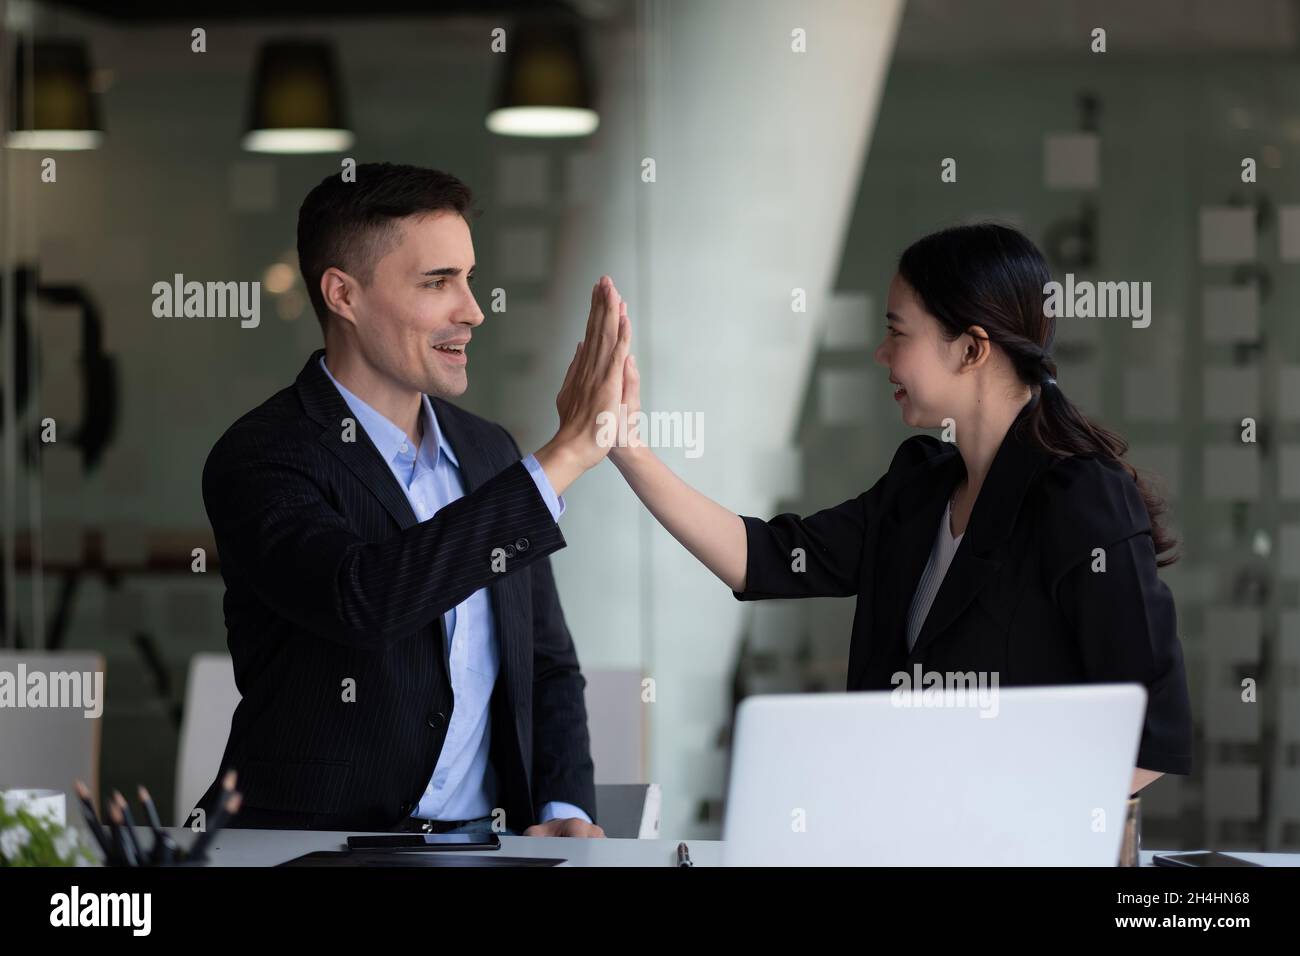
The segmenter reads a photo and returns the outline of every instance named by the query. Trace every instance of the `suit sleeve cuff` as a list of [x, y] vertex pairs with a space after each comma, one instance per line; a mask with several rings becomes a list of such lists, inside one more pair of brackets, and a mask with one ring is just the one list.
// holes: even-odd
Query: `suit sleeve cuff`
[[535, 456], [531, 454], [521, 460], [534, 481], [553, 518], [557, 522], [566, 509], [566, 504], [562, 496], [557, 496], [550, 482]]
[[552, 801], [545, 804], [541, 809], [539, 815], [539, 823], [544, 823], [553, 819], [577, 818], [592, 824], [591, 818], [582, 810], [576, 806], [562, 801]]

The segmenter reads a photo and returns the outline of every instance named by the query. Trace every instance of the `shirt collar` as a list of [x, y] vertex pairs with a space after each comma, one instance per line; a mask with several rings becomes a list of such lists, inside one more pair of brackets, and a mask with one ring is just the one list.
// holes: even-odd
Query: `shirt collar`
[[[402, 445], [410, 443], [408, 437], [402, 429], [349, 390], [332, 375], [322, 354], [319, 364], [358, 419], [360, 425], [373, 442], [385, 462], [390, 463], [399, 455]], [[424, 433], [421, 447], [425, 447], [430, 436], [435, 436], [437, 450], [445, 455], [454, 467], [460, 468], [458, 458], [438, 424], [436, 415], [427, 394], [421, 393]]]

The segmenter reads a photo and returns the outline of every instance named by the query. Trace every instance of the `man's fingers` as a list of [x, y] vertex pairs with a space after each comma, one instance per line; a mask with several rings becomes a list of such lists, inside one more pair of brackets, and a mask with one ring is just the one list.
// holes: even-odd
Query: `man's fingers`
[[584, 388], [597, 387], [604, 381], [607, 370], [605, 363], [611, 356], [617, 336], [616, 323], [613, 333], [609, 331], [610, 318], [617, 322], [619, 298], [612, 281], [607, 276], [602, 278], [602, 284], [598, 291], [598, 299], [593, 315], [594, 322], [585, 341], [583, 366], [580, 370], [579, 382]]
[[593, 294], [588, 324], [584, 337], [587, 342], [594, 342], [599, 338], [608, 296], [612, 285], [612, 280], [607, 276], [602, 276], [593, 289]]
[[[584, 331], [583, 342], [592, 340], [593, 331], [598, 325], [597, 318], [601, 311], [599, 294], [601, 287], [601, 281], [593, 285], [588, 321]], [[586, 379], [585, 371], [586, 365], [583, 361], [578, 361], [577, 379], [580, 383]]]
[[590, 824], [579, 818], [569, 818], [546, 821], [548, 822], [531, 826], [522, 832], [524, 836], [533, 837], [595, 838], [607, 838], [603, 828], [595, 824]]
[[617, 335], [618, 295], [611, 280], [601, 291], [601, 297], [597, 310], [596, 324], [587, 340], [595, 349], [593, 356], [595, 365], [592, 371], [599, 375], [605, 371], [605, 362], [611, 354]]
[[607, 298], [613, 282], [607, 276], [603, 276], [593, 289], [592, 305], [588, 323], [584, 338], [585, 348], [578, 379], [579, 383], [588, 383], [601, 367], [600, 362], [603, 350], [600, 346], [600, 341], [604, 324]]
[[580, 818], [567, 818], [559, 822], [558, 835], [567, 838], [580, 838], [603, 837], [605, 832], [597, 825], [588, 823]]
[[575, 375], [575, 370], [578, 364], [582, 343], [579, 342], [566, 372], [560, 391], [562, 395], [569, 387]]
[[600, 313], [600, 308], [602, 285], [605, 278], [603, 275], [593, 286], [588, 321], [584, 334], [584, 338], [590, 340], [592, 336], [593, 330], [597, 324], [597, 318]]

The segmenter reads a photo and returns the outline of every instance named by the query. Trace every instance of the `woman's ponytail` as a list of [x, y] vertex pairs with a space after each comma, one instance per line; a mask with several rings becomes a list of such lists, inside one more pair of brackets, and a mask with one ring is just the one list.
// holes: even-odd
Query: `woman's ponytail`
[[978, 324], [1009, 357], [1020, 379], [1033, 389], [1032, 407], [1021, 424], [1026, 438], [1049, 453], [1058, 457], [1091, 456], [1120, 463], [1134, 480], [1148, 512], [1157, 564], [1161, 568], [1179, 560], [1172, 552], [1178, 542], [1160, 520], [1167, 510], [1166, 503], [1124, 457], [1129, 444], [1118, 434], [1091, 421], [1066, 396], [1056, 381], [1057, 366], [1050, 352], [1055, 336], [1055, 320], [1044, 312], [1045, 287], [1051, 277], [1045, 259], [1031, 241], [1015, 229], [996, 223], [979, 223], [949, 228], [917, 240], [903, 253], [897, 269], [952, 340]]

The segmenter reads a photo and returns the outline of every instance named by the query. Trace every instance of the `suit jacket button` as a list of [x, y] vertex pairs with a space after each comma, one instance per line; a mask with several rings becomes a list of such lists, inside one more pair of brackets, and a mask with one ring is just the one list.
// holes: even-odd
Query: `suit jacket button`
[[444, 714], [440, 712], [430, 713], [428, 720], [428, 724], [431, 728], [436, 730], [440, 728], [445, 720]]
[[528, 539], [524, 537], [522, 537], [515, 542], [515, 547], [520, 553], [528, 550], [530, 543]]
[[403, 817], [409, 816], [414, 811], [414, 805], [410, 803], [402, 803], [399, 809], [399, 815]]
[[503, 550], [506, 557], [513, 557], [516, 553], [516, 549], [514, 545], [507, 544]]

